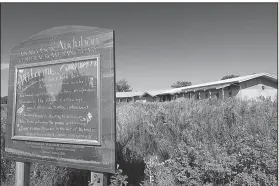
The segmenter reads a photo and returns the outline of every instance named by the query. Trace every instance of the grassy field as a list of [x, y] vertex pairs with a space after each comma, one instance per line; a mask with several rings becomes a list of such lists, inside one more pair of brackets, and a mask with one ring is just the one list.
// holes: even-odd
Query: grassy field
[[[121, 185], [120, 182], [126, 179], [129, 185], [159, 186], [190, 185], [229, 185], [266, 186], [277, 185], [278, 181], [277, 152], [277, 146], [278, 138], [277, 101], [273, 102], [269, 100], [245, 101], [234, 99], [219, 100], [215, 99], [200, 100], [184, 99], [179, 99], [170, 102], [150, 103], [129, 103], [117, 105], [117, 156], [119, 167], [118, 175], [114, 175], [114, 180], [111, 185]], [[30, 177], [31, 185], [50, 186], [82, 186], [88, 185], [89, 175], [88, 171], [36, 164], [32, 164]], [[6, 160], [3, 152], [6, 121], [6, 107], [1, 108], [1, 184], [8, 186], [13, 185], [14, 179], [14, 162]]]

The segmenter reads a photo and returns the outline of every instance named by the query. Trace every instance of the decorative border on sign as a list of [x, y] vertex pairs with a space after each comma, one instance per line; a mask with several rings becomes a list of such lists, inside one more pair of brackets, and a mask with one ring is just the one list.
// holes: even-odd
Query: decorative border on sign
[[[12, 134], [11, 139], [15, 140], [32, 141], [48, 142], [63, 143], [73, 144], [88, 145], [101, 145], [102, 141], [102, 126], [101, 121], [102, 123], [101, 108], [101, 80], [100, 55], [91, 55], [89, 56], [78, 57], [67, 59], [63, 59], [52, 61], [40, 62], [36, 63], [24, 64], [16, 65], [15, 68], [14, 90], [13, 101], [12, 122]], [[63, 138], [38, 137], [28, 136], [19, 136], [15, 135], [16, 114], [17, 92], [17, 78], [18, 70], [21, 69], [29, 67], [34, 67], [50, 65], [51, 65], [74, 62], [85, 60], [89, 60], [92, 59], [97, 59], [97, 96], [98, 102], [97, 100], [98, 106], [97, 105], [98, 111], [98, 140], [91, 140]]]

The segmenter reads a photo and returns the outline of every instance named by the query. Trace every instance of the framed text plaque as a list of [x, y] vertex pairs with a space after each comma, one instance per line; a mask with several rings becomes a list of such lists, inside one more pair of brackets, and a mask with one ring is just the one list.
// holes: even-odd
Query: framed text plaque
[[64, 26], [47, 30], [33, 36], [28, 40], [15, 47], [11, 51], [11, 57], [9, 73], [8, 118], [8, 131], [5, 150], [9, 158], [19, 161], [30, 161], [54, 164], [69, 167], [92, 170], [90, 171], [115, 173], [115, 74], [114, 49], [114, 31], [105, 29], [80, 26]]
[[97, 145], [101, 145], [100, 131], [101, 127], [100, 106], [100, 79], [99, 56], [89, 56], [71, 59], [19, 65], [15, 66], [15, 86], [12, 134], [12, 139], [34, 141], [54, 142], [63, 143]]

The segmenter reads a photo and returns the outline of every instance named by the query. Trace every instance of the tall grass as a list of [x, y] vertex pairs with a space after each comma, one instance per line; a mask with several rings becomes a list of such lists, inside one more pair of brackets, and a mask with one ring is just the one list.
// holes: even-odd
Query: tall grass
[[277, 101], [273, 102], [265, 99], [243, 101], [235, 99], [227, 99], [223, 100], [211, 99], [198, 101], [190, 99], [179, 99], [171, 102], [157, 103], [133, 103], [122, 105], [117, 108], [117, 134], [119, 142], [131, 151], [129, 157], [140, 157], [144, 159], [146, 164], [145, 174], [146, 178], [144, 184], [160, 185], [167, 183], [166, 185], [230, 185], [234, 184], [245, 185], [277, 185], [278, 176], [277, 175], [277, 128]]
[[[128, 176], [127, 182], [131, 185], [156, 185], [160, 186], [185, 185], [262, 185], [277, 185], [278, 181], [277, 169], [277, 144], [278, 140], [277, 133], [278, 127], [277, 112], [277, 100], [273, 101], [264, 99], [243, 101], [231, 98], [223, 100], [213, 99], [201, 100], [185, 99], [181, 98], [171, 102], [151, 103], [136, 103], [118, 104], [117, 109], [117, 155], [118, 163], [124, 174]], [[49, 169], [45, 177], [53, 182], [44, 185], [76, 185], [81, 185], [75, 182], [88, 174], [84, 172], [78, 174], [77, 170], [71, 169], [65, 169], [54, 167]], [[4, 157], [3, 162], [6, 162], [6, 167], [1, 177], [5, 177], [8, 173], [13, 171], [13, 163], [9, 163]], [[40, 181], [42, 176], [35, 179], [31, 179], [32, 183]], [[55, 169], [60, 170], [55, 173], [50, 173]], [[5, 182], [12, 180], [10, 175]], [[45, 170], [36, 168], [41, 172]]]

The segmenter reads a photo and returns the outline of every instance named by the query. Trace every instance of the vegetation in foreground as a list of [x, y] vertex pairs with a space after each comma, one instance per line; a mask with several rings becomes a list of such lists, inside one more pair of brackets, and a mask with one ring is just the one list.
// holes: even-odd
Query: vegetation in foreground
[[[234, 99], [219, 100], [215, 99], [201, 100], [178, 99], [172, 102], [152, 103], [129, 103], [117, 105], [117, 156], [119, 167], [118, 173], [111, 178], [111, 185], [141, 185], [145, 186], [204, 185], [225, 185], [269, 186], [278, 184], [277, 149], [278, 138], [277, 133], [278, 127], [277, 113], [277, 101], [273, 102], [265, 99], [245, 101]], [[89, 171], [37, 164], [31, 164], [30, 185], [51, 186], [82, 186], [88, 185]], [[15, 163], [5, 158], [4, 149], [4, 138], [6, 130], [6, 106], [1, 107], [1, 185], [9, 186], [14, 184]]]

